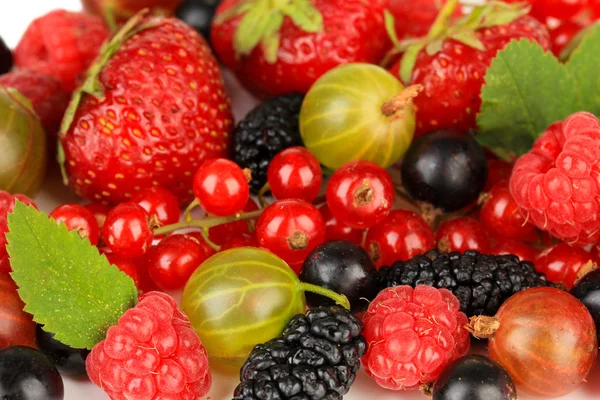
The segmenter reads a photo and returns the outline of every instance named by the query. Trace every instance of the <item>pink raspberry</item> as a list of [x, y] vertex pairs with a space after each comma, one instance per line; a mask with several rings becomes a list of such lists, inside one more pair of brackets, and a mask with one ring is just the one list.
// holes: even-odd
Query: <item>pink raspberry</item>
[[421, 285], [414, 288], [407, 286], [399, 286], [382, 290], [371, 304], [362, 319], [365, 327], [363, 334], [368, 342], [369, 348], [362, 360], [366, 373], [382, 387], [393, 390], [414, 390], [422, 384], [434, 381], [449, 363], [462, 356], [468, 351], [470, 343], [469, 333], [463, 328], [467, 323], [467, 316], [459, 311], [460, 305], [458, 299], [448, 290]]
[[6, 250], [7, 241], [5, 235], [8, 231], [8, 214], [12, 212], [14, 208], [17, 199], [23, 203], [33, 205], [37, 210], [37, 206], [34, 201], [27, 196], [22, 194], [13, 195], [6, 191], [0, 190], [0, 273], [6, 273], [11, 271], [8, 254]]
[[579, 112], [570, 116], [563, 122], [557, 122], [550, 126], [535, 142], [531, 151], [519, 158], [515, 165], [510, 181], [510, 192], [526, 217], [539, 228], [572, 245], [585, 245], [598, 242], [600, 238], [600, 210], [599, 206], [600, 174], [600, 125], [597, 118], [590, 113]]
[[212, 382], [208, 364], [207, 354], [197, 335], [191, 326], [189, 320], [178, 308], [173, 298], [161, 292], [150, 292], [141, 296], [139, 304], [125, 313], [119, 320], [118, 324], [109, 328], [106, 339], [95, 345], [86, 362], [86, 369], [91, 380], [100, 387], [114, 400], [195, 400], [206, 394], [209, 390]]

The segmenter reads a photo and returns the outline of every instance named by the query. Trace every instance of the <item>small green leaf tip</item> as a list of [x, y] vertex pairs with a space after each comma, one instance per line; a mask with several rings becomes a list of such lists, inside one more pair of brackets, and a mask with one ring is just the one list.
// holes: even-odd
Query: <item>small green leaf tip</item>
[[8, 217], [7, 249], [13, 271], [11, 275], [19, 288], [19, 295], [26, 305], [25, 310], [33, 315], [36, 322], [44, 325], [46, 330], [55, 334], [56, 339], [72, 347], [92, 349], [94, 345], [103, 340], [109, 327], [115, 325], [124, 312], [137, 304], [137, 290], [132, 280], [115, 266], [110, 265], [105, 256], [99, 254], [98, 249], [90, 244], [88, 239], [81, 239], [77, 232], [68, 230], [62, 222], [60, 225], [33, 207], [17, 201], [13, 212]]
[[260, 45], [267, 61], [272, 64], [276, 62], [280, 43], [280, 30], [285, 17], [289, 17], [296, 26], [305, 32], [312, 33], [322, 32], [324, 28], [322, 15], [316, 8], [311, 0], [245, 0], [226, 10], [214, 19], [214, 24], [218, 25], [236, 17], [243, 16], [234, 34], [234, 48], [238, 58], [249, 55], [256, 47]]

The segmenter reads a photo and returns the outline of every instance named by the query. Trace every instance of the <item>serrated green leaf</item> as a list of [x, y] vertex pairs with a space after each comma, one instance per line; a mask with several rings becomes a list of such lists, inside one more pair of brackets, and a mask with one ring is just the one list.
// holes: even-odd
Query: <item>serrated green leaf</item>
[[137, 303], [137, 290], [132, 280], [117, 268], [109, 264], [105, 256], [99, 254], [98, 249], [73, 231], [68, 231], [64, 224], [57, 225], [55, 221], [30, 206], [17, 202], [13, 213], [8, 216], [9, 233], [7, 233], [8, 244], [7, 248], [10, 258], [13, 271], [11, 275], [19, 287], [19, 294], [26, 305], [24, 310], [34, 315], [35, 321], [44, 325], [46, 330], [55, 334], [56, 339], [74, 348], [86, 348], [90, 349], [104, 338], [108, 328], [116, 323], [123, 313]]
[[481, 110], [477, 118], [479, 128], [478, 141], [483, 145], [519, 155], [529, 151], [535, 139], [552, 123], [565, 118], [569, 115], [581, 109], [581, 104], [574, 80], [565, 67], [550, 53], [543, 50], [538, 44], [525, 40], [511, 42], [504, 50], [499, 52], [486, 72], [485, 81], [481, 94], [482, 102]]
[[566, 66], [575, 79], [581, 98], [582, 106], [581, 110], [590, 112], [596, 115], [600, 115], [600, 76], [598, 73], [598, 67], [600, 64], [600, 25], [597, 25], [583, 37], [579, 45], [572, 53]]

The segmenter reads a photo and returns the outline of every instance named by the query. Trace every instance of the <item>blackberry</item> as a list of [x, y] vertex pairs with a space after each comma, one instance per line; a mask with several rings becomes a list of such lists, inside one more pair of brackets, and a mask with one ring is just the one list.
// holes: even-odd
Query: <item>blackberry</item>
[[252, 180], [249, 187], [256, 194], [267, 181], [267, 168], [273, 157], [281, 151], [290, 147], [303, 145], [299, 130], [299, 115], [304, 95], [293, 93], [275, 97], [264, 102], [251, 111], [244, 119], [239, 122], [234, 132], [234, 139], [233, 158], [236, 163], [243, 168], [249, 168], [252, 173]]
[[234, 393], [234, 400], [272, 399], [317, 400], [340, 400], [349, 390], [360, 367], [360, 359], [366, 353], [367, 345], [361, 333], [363, 329], [362, 322], [345, 309], [339, 306], [313, 308], [305, 315], [296, 315], [288, 324], [281, 336], [266, 343], [256, 346], [243, 366], [240, 373], [241, 381]]
[[487, 255], [474, 251], [467, 251], [463, 254], [457, 252], [441, 253], [436, 250], [432, 250], [423, 255], [415, 257], [407, 261], [397, 261], [390, 267], [382, 267], [378, 272], [378, 286], [379, 290], [389, 287], [404, 285], [427, 285], [450, 290], [460, 301], [462, 311], [469, 317], [477, 315], [494, 315], [505, 300], [512, 295], [528, 288], [544, 286], [555, 286], [546, 279], [545, 275], [538, 273], [531, 262], [525, 261], [521, 262], [516, 255]]
[[13, 63], [13, 58], [11, 50], [8, 48], [0, 36], [0, 75], [8, 72], [12, 69]]

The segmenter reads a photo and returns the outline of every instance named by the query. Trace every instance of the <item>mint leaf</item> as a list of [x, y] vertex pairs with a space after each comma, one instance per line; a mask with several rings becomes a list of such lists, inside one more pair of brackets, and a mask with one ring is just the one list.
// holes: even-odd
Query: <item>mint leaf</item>
[[72, 347], [91, 349], [95, 344], [104, 339], [107, 329], [116, 323], [126, 310], [134, 306], [137, 301], [137, 290], [132, 280], [115, 266], [110, 265], [106, 258], [100, 255], [97, 248], [91, 245], [88, 239], [81, 239], [75, 231], [69, 232], [64, 224], [57, 225], [55, 221], [30, 206], [17, 202], [13, 213], [8, 216], [9, 233], [7, 233], [8, 244], [7, 249], [10, 256], [13, 271], [12, 276], [19, 287], [18, 293], [26, 305], [24, 310], [34, 315], [34, 320], [44, 325], [44, 330], [55, 333], [56, 339]]
[[513, 153], [519, 156], [530, 150], [535, 139], [552, 123], [565, 118], [581, 109], [581, 103], [575, 80], [568, 71], [550, 52], [546, 52], [539, 44], [524, 40], [510, 42], [505, 49], [499, 52], [486, 72], [485, 81], [481, 94], [482, 102], [481, 110], [477, 117], [479, 132], [477, 138], [479, 142], [500, 154]]
[[600, 59], [600, 25], [595, 25], [583, 36], [579, 45], [572, 53], [566, 66], [569, 71], [573, 76], [577, 84], [577, 87], [581, 96], [582, 106], [581, 110], [590, 112], [596, 115], [600, 115], [600, 77], [598, 73], [598, 63]]

